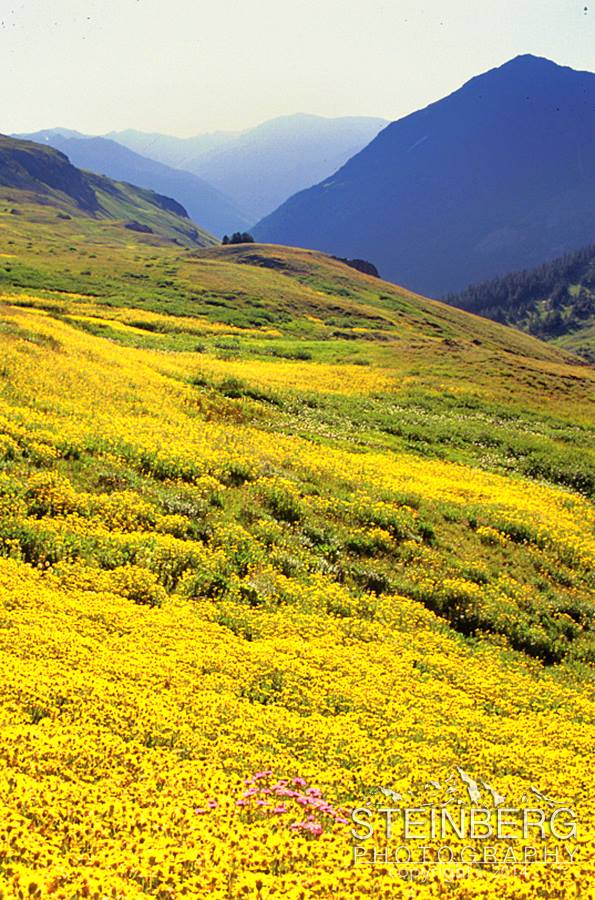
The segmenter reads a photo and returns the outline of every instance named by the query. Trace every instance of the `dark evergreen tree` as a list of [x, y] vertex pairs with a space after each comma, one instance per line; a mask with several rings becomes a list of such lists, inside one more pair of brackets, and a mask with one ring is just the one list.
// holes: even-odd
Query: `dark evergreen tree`
[[254, 243], [254, 239], [252, 235], [246, 232], [234, 232], [228, 240], [228, 243], [231, 244]]

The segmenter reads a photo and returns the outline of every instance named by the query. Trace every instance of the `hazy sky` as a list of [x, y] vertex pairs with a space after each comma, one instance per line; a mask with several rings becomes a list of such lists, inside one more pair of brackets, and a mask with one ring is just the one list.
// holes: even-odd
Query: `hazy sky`
[[341, 0], [97, 0], [0, 0], [0, 130], [6, 134], [62, 125], [94, 134], [129, 127], [184, 136], [219, 129], [241, 129], [283, 113], [308, 112], [331, 116], [355, 114], [376, 115], [394, 119], [445, 95], [475, 74], [495, 66], [520, 53], [530, 52], [579, 69], [595, 69], [595, 0]]

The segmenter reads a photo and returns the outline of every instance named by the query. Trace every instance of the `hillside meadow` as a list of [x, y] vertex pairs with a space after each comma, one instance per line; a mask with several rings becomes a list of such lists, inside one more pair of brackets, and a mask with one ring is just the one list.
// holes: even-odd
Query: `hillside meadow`
[[[575, 898], [592, 896], [594, 833], [591, 805], [594, 704], [589, 665], [592, 660], [593, 370], [571, 355], [528, 336], [416, 296], [316, 253], [255, 245], [191, 251], [82, 217], [57, 223], [50, 206], [14, 217], [0, 210], [0, 898], [222, 898]], [[381, 800], [380, 788], [422, 791], [429, 782], [445, 783], [457, 767], [517, 801], [532, 788], [575, 809], [579, 823], [573, 862], [431, 867], [415, 876], [391, 864], [353, 865], [351, 809]]]

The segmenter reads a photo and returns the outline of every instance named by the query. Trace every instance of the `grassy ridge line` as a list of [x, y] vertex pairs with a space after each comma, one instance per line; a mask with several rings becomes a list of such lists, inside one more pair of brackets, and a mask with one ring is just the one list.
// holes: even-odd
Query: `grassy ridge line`
[[[25, 216], [16, 219], [0, 209], [0, 228], [5, 228], [5, 250], [13, 255], [8, 276], [0, 275], [4, 283], [40, 289], [52, 288], [52, 280], [62, 279], [59, 290], [92, 295], [120, 306], [145, 304], [169, 315], [207, 313], [222, 320], [233, 310], [242, 326], [241, 313], [256, 318], [269, 315], [288, 327], [294, 318], [304, 327], [304, 315], [321, 315], [339, 328], [344, 317], [357, 328], [359, 317], [371, 329], [389, 325], [401, 331], [444, 338], [483, 339], [491, 346], [528, 356], [573, 364], [573, 357], [523, 335], [388, 284], [355, 272], [329, 257], [310, 251], [261, 246], [213, 248], [206, 252], [178, 253], [159, 243], [156, 237], [134, 235], [119, 228], [84, 217], [57, 225], [53, 213], [38, 206], [27, 208]], [[219, 301], [209, 308], [207, 301]]]

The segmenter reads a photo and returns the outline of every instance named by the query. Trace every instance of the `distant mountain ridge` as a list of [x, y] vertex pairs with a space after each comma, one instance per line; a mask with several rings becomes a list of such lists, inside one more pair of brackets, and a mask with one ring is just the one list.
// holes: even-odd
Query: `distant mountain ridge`
[[134, 184], [174, 198], [182, 204], [194, 222], [221, 238], [224, 231], [245, 228], [249, 225], [248, 219], [234, 203], [219, 191], [194, 174], [176, 169], [144, 157], [113, 140], [99, 137], [89, 137], [64, 129], [50, 129], [18, 137], [48, 144], [66, 154], [74, 165], [122, 181]]
[[419, 292], [437, 297], [463, 289], [466, 285], [540, 263], [589, 243], [595, 236], [595, 73], [576, 71], [527, 54], [476, 77], [449, 96], [388, 126], [366, 147], [322, 183], [293, 196], [252, 230], [258, 241], [314, 248], [338, 255], [371, 259], [386, 277]]
[[109, 137], [143, 154], [171, 165], [179, 166], [203, 178], [228, 196], [255, 221], [273, 210], [295, 192], [311, 186], [329, 175], [370, 142], [388, 122], [377, 117], [350, 117], [328, 118], [305, 113], [278, 117], [242, 132], [221, 132], [183, 139], [162, 135], [137, 132], [112, 132]]
[[216, 151], [241, 134], [241, 131], [222, 131], [202, 134], [192, 137], [184, 138], [153, 132], [145, 132], [133, 129], [109, 132], [104, 137], [113, 140], [137, 153], [176, 168], [184, 169], [189, 171], [194, 161], [211, 152]]
[[563, 256], [534, 269], [518, 272], [487, 282], [471, 286], [459, 294], [447, 296], [444, 301], [456, 307], [482, 315], [507, 325], [513, 325], [541, 339], [552, 341], [563, 348], [579, 354], [595, 363], [595, 244]]
[[15, 205], [12, 211], [16, 216], [25, 214], [31, 204], [47, 208], [55, 207], [57, 219], [67, 219], [80, 215], [119, 222], [124, 227], [191, 247], [213, 246], [217, 242], [210, 234], [194, 226], [183, 206], [173, 199], [155, 192], [89, 172], [82, 171], [71, 163], [65, 154], [51, 146], [0, 135], [0, 202]]

